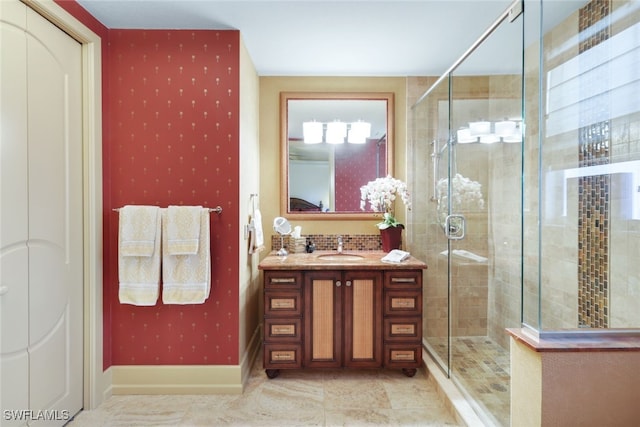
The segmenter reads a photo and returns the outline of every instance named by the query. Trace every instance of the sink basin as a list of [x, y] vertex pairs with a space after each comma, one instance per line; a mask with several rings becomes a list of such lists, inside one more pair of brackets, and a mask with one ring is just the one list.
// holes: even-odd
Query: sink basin
[[353, 254], [342, 254], [336, 253], [334, 254], [329, 254], [319, 255], [318, 258], [325, 261], [342, 262], [348, 262], [359, 261], [365, 258], [359, 255]]

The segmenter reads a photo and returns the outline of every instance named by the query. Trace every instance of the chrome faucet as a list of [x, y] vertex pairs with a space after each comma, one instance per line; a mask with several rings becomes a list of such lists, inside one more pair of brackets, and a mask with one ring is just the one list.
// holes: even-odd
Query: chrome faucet
[[343, 239], [341, 235], [339, 235], [337, 239], [338, 240], [338, 244], [337, 251], [338, 253], [342, 253], [343, 251]]

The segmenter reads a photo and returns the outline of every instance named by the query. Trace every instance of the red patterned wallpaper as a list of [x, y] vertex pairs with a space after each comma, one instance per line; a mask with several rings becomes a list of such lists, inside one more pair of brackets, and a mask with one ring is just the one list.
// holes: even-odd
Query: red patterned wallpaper
[[154, 307], [140, 307], [120, 304], [118, 300], [117, 265], [117, 212], [109, 215], [106, 237], [112, 244], [105, 256], [105, 268], [110, 273], [105, 284], [105, 324], [110, 324], [110, 335], [105, 337], [105, 348], [111, 348], [111, 365], [202, 364], [225, 365], [238, 363], [238, 325], [239, 241], [238, 237], [239, 163], [239, 61], [240, 38], [237, 31], [141, 30], [110, 30], [108, 49], [108, 89], [110, 129], [107, 141], [109, 158], [105, 163], [110, 181], [105, 200], [105, 210], [129, 204], [223, 206], [222, 215], [211, 214], [212, 285], [210, 298], [203, 305], [163, 305], [160, 301]]
[[381, 176], [385, 176], [386, 154], [386, 144], [382, 144], [378, 147], [375, 140], [368, 140], [366, 144], [361, 145], [357, 144], [347, 144], [336, 146], [335, 155], [335, 180], [336, 196], [335, 203], [337, 211], [361, 211], [360, 206], [360, 187], [364, 185], [368, 182], [378, 177], [376, 165], [379, 164]]
[[[108, 30], [74, 1], [55, 0], [61, 6], [102, 38], [103, 115], [104, 295], [104, 370], [113, 365], [195, 364], [227, 365], [239, 363], [238, 326], [239, 241], [238, 237], [239, 163], [239, 64], [240, 35], [238, 31], [141, 30]], [[212, 285], [210, 298], [202, 305], [171, 306], [160, 303], [152, 307], [140, 307], [118, 304], [117, 242], [118, 216], [112, 209], [127, 204], [152, 204], [162, 206], [171, 204], [223, 206], [222, 215], [211, 214]]]

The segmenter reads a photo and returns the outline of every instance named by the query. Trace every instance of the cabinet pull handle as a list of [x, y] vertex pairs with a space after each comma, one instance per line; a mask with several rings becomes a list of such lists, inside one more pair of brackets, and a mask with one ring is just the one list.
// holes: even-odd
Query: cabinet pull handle
[[351, 286], [352, 282], [350, 281], [346, 281], [346, 286], [349, 287]]
[[277, 353], [273, 353], [272, 358], [272, 360], [293, 360], [294, 358], [292, 352], [279, 352]]
[[341, 281], [336, 281], [336, 287], [340, 287], [341, 285]]
[[396, 283], [415, 283], [416, 281], [417, 280], [413, 277], [409, 278], [396, 277], [392, 277], [391, 280], [391, 282]]
[[295, 283], [295, 278], [271, 278], [270, 281], [272, 283]]

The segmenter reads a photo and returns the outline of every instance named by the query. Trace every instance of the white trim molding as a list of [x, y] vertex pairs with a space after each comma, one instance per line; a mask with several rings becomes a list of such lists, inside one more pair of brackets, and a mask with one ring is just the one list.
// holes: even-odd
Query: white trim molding
[[74, 38], [82, 45], [83, 113], [83, 176], [84, 266], [84, 409], [93, 409], [102, 402], [109, 385], [104, 382], [103, 367], [103, 308], [102, 304], [103, 280], [103, 271], [102, 248], [103, 242], [102, 203], [102, 83], [101, 38], [52, 0], [20, 0], [25, 4]]
[[242, 394], [243, 389], [241, 365], [160, 365], [156, 366], [150, 365], [139, 366], [121, 365], [110, 367], [110, 371], [112, 380], [111, 391], [113, 395], [139, 394], [152, 395], [193, 394]]

